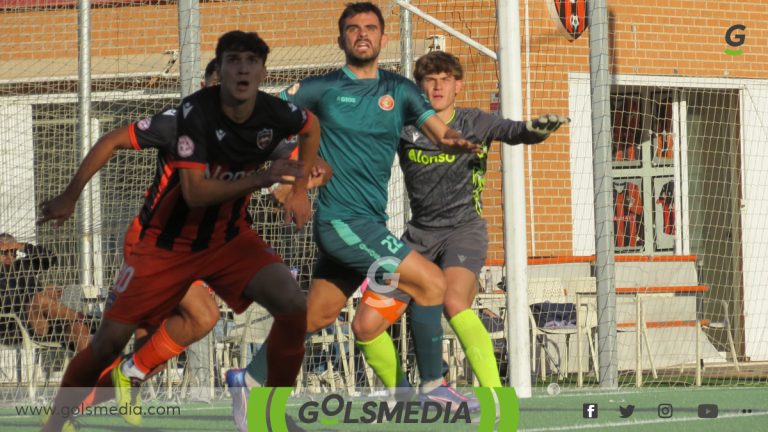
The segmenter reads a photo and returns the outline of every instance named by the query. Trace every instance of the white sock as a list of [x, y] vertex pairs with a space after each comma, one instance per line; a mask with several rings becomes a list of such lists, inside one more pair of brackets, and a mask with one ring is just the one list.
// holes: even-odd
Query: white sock
[[123, 374], [129, 377], [136, 378], [140, 380], [144, 380], [147, 375], [137, 368], [133, 360], [132, 355], [129, 359], [122, 364], [121, 370]]
[[245, 374], [245, 379], [246, 387], [249, 389], [256, 387], [260, 387], [263, 386], [246, 371]]

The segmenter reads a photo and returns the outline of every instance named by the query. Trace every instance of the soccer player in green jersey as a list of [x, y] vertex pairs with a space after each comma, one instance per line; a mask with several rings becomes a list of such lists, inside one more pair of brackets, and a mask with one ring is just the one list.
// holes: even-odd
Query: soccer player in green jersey
[[[320, 190], [314, 222], [314, 237], [320, 250], [308, 296], [307, 332], [311, 334], [332, 324], [350, 296], [367, 277], [371, 279], [352, 326], [362, 352], [389, 389], [407, 382], [400, 371], [399, 358], [386, 328], [401, 315], [407, 304], [399, 299], [411, 297], [423, 316], [441, 316], [446, 282], [439, 267], [414, 251], [386, 228], [387, 186], [402, 127], [413, 124], [439, 146], [455, 152], [470, 152], [480, 150], [439, 119], [418, 87], [404, 77], [379, 69], [378, 56], [386, 41], [383, 17], [378, 7], [368, 2], [348, 4], [340, 17], [338, 43], [346, 56], [346, 66], [322, 76], [307, 78], [282, 93], [285, 98], [310, 110], [321, 120], [321, 157], [334, 169], [334, 175], [326, 186]], [[233, 398], [235, 420], [239, 427], [245, 428], [245, 407], [249, 388], [264, 381], [265, 344], [245, 371], [229, 371], [228, 376]]]

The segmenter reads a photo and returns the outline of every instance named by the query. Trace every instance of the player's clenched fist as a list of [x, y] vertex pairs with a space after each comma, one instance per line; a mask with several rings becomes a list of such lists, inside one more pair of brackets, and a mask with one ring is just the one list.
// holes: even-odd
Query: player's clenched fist
[[276, 183], [293, 184], [297, 178], [303, 177], [303, 162], [298, 160], [279, 159], [274, 161], [268, 169], [262, 174], [262, 178], [266, 186]]
[[40, 209], [41, 215], [37, 221], [38, 225], [52, 220], [56, 221], [55, 226], [58, 227], [71, 217], [75, 209], [76, 204], [76, 200], [69, 197], [65, 194], [61, 194], [41, 204]]

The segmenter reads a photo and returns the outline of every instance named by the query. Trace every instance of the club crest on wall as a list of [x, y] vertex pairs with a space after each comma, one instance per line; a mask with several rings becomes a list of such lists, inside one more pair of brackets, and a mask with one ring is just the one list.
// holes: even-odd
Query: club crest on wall
[[552, 20], [560, 33], [570, 41], [578, 39], [586, 30], [588, 26], [587, 11], [587, 0], [545, 0]]

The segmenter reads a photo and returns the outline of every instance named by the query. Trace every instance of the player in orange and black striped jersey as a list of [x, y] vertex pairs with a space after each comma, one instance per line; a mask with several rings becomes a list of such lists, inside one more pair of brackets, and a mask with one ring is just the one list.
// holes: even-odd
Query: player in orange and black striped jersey
[[[156, 186], [167, 179], [170, 165], [167, 154], [175, 149], [177, 122], [175, 109], [169, 109], [116, 129], [100, 138], [86, 157], [64, 192], [41, 205], [41, 223], [55, 219], [58, 226], [70, 218], [83, 188], [93, 175], [111, 160], [117, 150], [135, 150], [158, 149], [156, 179], [144, 195], [156, 194]], [[212, 290], [202, 281], [197, 281], [190, 286], [174, 313], [182, 317], [188, 326], [199, 329], [212, 329], [218, 319], [219, 313], [218, 307], [211, 295]], [[110, 373], [117, 361], [103, 371], [96, 388], [86, 399], [83, 405], [95, 405], [115, 397]], [[134, 351], [139, 350], [166, 317], [157, 316], [141, 324], [134, 334]], [[309, 181], [309, 188], [321, 186], [329, 180], [333, 170], [318, 157]], [[289, 158], [298, 159], [298, 140], [293, 137], [280, 143], [270, 156], [272, 159]], [[129, 255], [134, 244], [138, 241], [141, 226], [136, 216], [127, 230], [124, 240], [124, 255]], [[218, 81], [214, 59], [207, 66], [203, 87], [215, 86]], [[291, 185], [282, 184], [273, 194], [282, 203], [292, 190]], [[159, 358], [158, 365], [147, 376], [153, 375], [162, 370], [166, 363]]]
[[[251, 175], [267, 160], [279, 141], [287, 137], [288, 133], [278, 128], [279, 124], [289, 122], [299, 125], [306, 122], [306, 111], [264, 93], [259, 95], [256, 110], [267, 113], [247, 119], [244, 127], [240, 127], [216, 110], [219, 103], [218, 88], [204, 90], [185, 100], [178, 114], [179, 122], [192, 129], [204, 124], [208, 131], [200, 129], [192, 132], [197, 138], [193, 140], [186, 134], [180, 136], [174, 161], [170, 162], [171, 167], [164, 169], [165, 173], [179, 173], [174, 168], [190, 169], [209, 179], [224, 181], [234, 180]], [[250, 225], [246, 217], [247, 196], [235, 196], [228, 202], [197, 208], [188, 204], [188, 200], [182, 199], [181, 176], [165, 175], [155, 180], [138, 217], [141, 227], [140, 239], [148, 237], [158, 248], [183, 251], [188, 250], [197, 251], [225, 243]]]
[[[258, 86], [266, 75], [264, 65], [269, 49], [257, 34], [234, 31], [221, 36], [216, 51], [221, 86], [202, 90], [185, 99], [178, 109], [178, 139], [174, 151], [164, 153], [166, 166], [147, 196], [139, 220], [141, 228], [139, 239], [130, 251], [114, 289], [117, 295], [91, 345], [72, 361], [62, 381], [62, 387], [70, 387], [57, 395], [53, 408], [78, 405], [85, 393], [71, 387], [91, 387], [95, 382], [99, 372], [114, 359], [128, 340], [137, 323], [153, 316], [167, 315], [178, 302], [191, 282], [199, 279], [210, 283], [219, 296], [236, 312], [243, 311], [256, 300], [274, 315], [274, 324], [270, 333], [269, 372], [268, 384], [274, 386], [293, 386], [303, 357], [306, 322], [306, 299], [282, 260], [248, 226], [244, 203], [252, 191], [277, 182], [293, 183], [294, 189], [284, 206], [287, 221], [294, 221], [299, 228], [308, 220], [310, 209], [306, 191], [309, 174], [319, 147], [319, 124], [312, 114], [258, 91]], [[156, 340], [155, 349], [160, 355], [181, 349], [201, 336], [194, 329], [184, 328], [171, 316], [147, 345]], [[256, 172], [280, 140], [292, 134], [300, 136], [300, 161], [277, 160], [264, 172]], [[145, 374], [140, 365], [130, 361], [112, 373], [117, 386], [129, 387], [126, 392], [118, 391], [118, 404], [137, 405], [129, 386]], [[65, 420], [59, 416], [52, 416], [44, 430], [57, 430]]]

